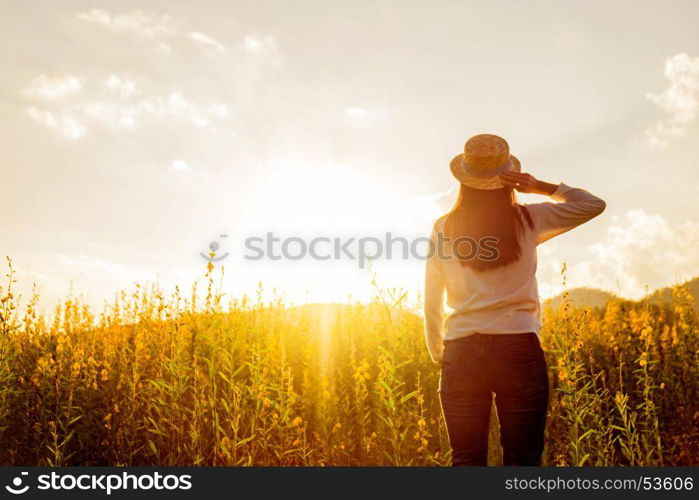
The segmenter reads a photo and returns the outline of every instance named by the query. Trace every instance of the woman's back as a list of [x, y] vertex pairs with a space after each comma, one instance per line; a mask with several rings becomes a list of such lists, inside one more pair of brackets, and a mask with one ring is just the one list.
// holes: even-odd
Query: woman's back
[[[525, 331], [536, 331], [536, 318], [538, 313], [537, 284], [534, 278], [537, 266], [534, 235], [532, 229], [526, 226], [520, 238], [520, 255], [518, 259], [506, 265], [483, 270], [463, 265], [456, 257], [440, 261], [448, 305], [453, 312], [447, 317], [445, 339], [457, 338], [478, 332], [483, 333], [515, 333]], [[437, 223], [436, 231], [443, 230], [443, 223]]]
[[[532, 225], [524, 224], [518, 238], [519, 246], [519, 258], [507, 264], [482, 270], [466, 265], [449, 251], [434, 254], [428, 261], [426, 271], [425, 304], [427, 344], [433, 359], [440, 360], [443, 341], [464, 337], [477, 333], [502, 334], [531, 332], [540, 333], [540, 307], [536, 277], [537, 261], [536, 248], [538, 244], [581, 224], [601, 213], [605, 207], [604, 201], [584, 190], [560, 184], [550, 197], [560, 203], [543, 203], [528, 205], [524, 208], [530, 216]], [[445, 240], [446, 218], [441, 218], [435, 225], [432, 238], [436, 246]], [[452, 311], [445, 320], [443, 311], [444, 291], [447, 297], [447, 303]]]

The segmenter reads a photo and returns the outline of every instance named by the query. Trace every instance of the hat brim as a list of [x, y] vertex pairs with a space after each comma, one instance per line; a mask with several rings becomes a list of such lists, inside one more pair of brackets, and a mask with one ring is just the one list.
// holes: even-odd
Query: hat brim
[[[459, 154], [451, 161], [450, 168], [453, 175], [460, 183], [472, 188], [478, 189], [489, 190], [500, 189], [505, 187], [500, 178], [500, 173], [490, 176], [475, 176], [467, 171], [463, 158], [463, 154]], [[519, 160], [511, 154], [506, 164], [508, 166], [502, 170], [498, 169], [501, 173], [508, 172], [520, 172], [521, 167]]]

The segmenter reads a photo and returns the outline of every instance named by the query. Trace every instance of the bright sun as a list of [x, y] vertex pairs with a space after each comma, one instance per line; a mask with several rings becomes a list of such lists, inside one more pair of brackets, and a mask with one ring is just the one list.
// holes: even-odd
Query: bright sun
[[[268, 255], [257, 261], [246, 260], [242, 251], [235, 264], [241, 273], [286, 291], [295, 302], [347, 300], [348, 295], [364, 300], [372, 295], [371, 276], [365, 262], [361, 267], [358, 252], [360, 238], [376, 238], [385, 242], [387, 233], [410, 241], [428, 236], [433, 221], [442, 211], [438, 203], [440, 196], [413, 196], [407, 195], [356, 168], [343, 165], [305, 166], [287, 164], [265, 173], [249, 194], [249, 210], [241, 222], [240, 241], [250, 237], [264, 238], [266, 243], [257, 245], [267, 249], [267, 232], [280, 239], [274, 246], [279, 254], [285, 239], [302, 239], [308, 244], [315, 238], [327, 238], [331, 240], [317, 243], [316, 250], [324, 259], [313, 258], [308, 250], [303, 258], [295, 258], [302, 254], [302, 243], [297, 241], [287, 246], [291, 259], [271, 260]], [[402, 244], [395, 243], [393, 259], [385, 259], [385, 246], [372, 265], [381, 283], [417, 289], [422, 278], [422, 261], [412, 257], [402, 259]], [[348, 247], [356, 260], [343, 254], [339, 260], [335, 258], [334, 241], [338, 237], [344, 244], [352, 238], [356, 239]], [[376, 245], [367, 243], [368, 255], [376, 255]]]

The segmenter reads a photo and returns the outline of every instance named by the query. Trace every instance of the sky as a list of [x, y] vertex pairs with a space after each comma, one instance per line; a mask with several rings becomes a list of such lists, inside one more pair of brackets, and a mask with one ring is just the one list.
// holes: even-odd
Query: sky
[[[631, 297], [699, 275], [698, 167], [699, 39], [696, 35], [697, 1], [318, 1], [61, 1], [15, 2], [0, 0], [0, 214], [0, 254], [11, 257], [24, 293], [36, 282], [47, 306], [72, 293], [96, 306], [138, 283], [158, 282], [164, 290], [188, 286], [205, 274], [210, 242], [217, 242], [225, 273], [222, 290], [231, 297], [254, 293], [259, 282], [294, 302], [362, 300], [373, 294], [371, 271], [354, 259], [247, 259], [246, 239], [272, 233], [282, 239], [382, 237], [387, 232], [413, 241], [428, 235], [433, 221], [453, 205], [457, 187], [447, 165], [469, 136], [490, 132], [506, 138], [524, 170], [543, 180], [585, 188], [608, 202], [601, 217], [540, 247], [538, 277], [543, 298], [561, 291], [561, 266], [568, 264], [567, 285], [596, 287]], [[422, 287], [423, 260], [377, 257], [371, 266], [380, 286], [402, 286], [415, 293]], [[523, 202], [543, 201], [529, 194]]]

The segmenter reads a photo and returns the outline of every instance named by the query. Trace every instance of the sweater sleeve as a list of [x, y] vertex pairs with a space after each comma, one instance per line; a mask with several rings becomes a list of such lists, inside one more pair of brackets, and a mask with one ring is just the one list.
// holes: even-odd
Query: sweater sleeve
[[605, 201], [580, 188], [574, 188], [561, 183], [551, 197], [556, 203], [549, 202], [527, 205], [527, 209], [531, 215], [537, 237], [537, 245], [578, 226], [588, 221], [602, 213], [606, 206]]
[[424, 305], [425, 321], [425, 331], [427, 347], [430, 355], [434, 362], [441, 362], [443, 352], [444, 330], [444, 294], [445, 284], [442, 263], [436, 248], [437, 242], [436, 228], [432, 233], [431, 239], [432, 251], [426, 263], [425, 280]]

